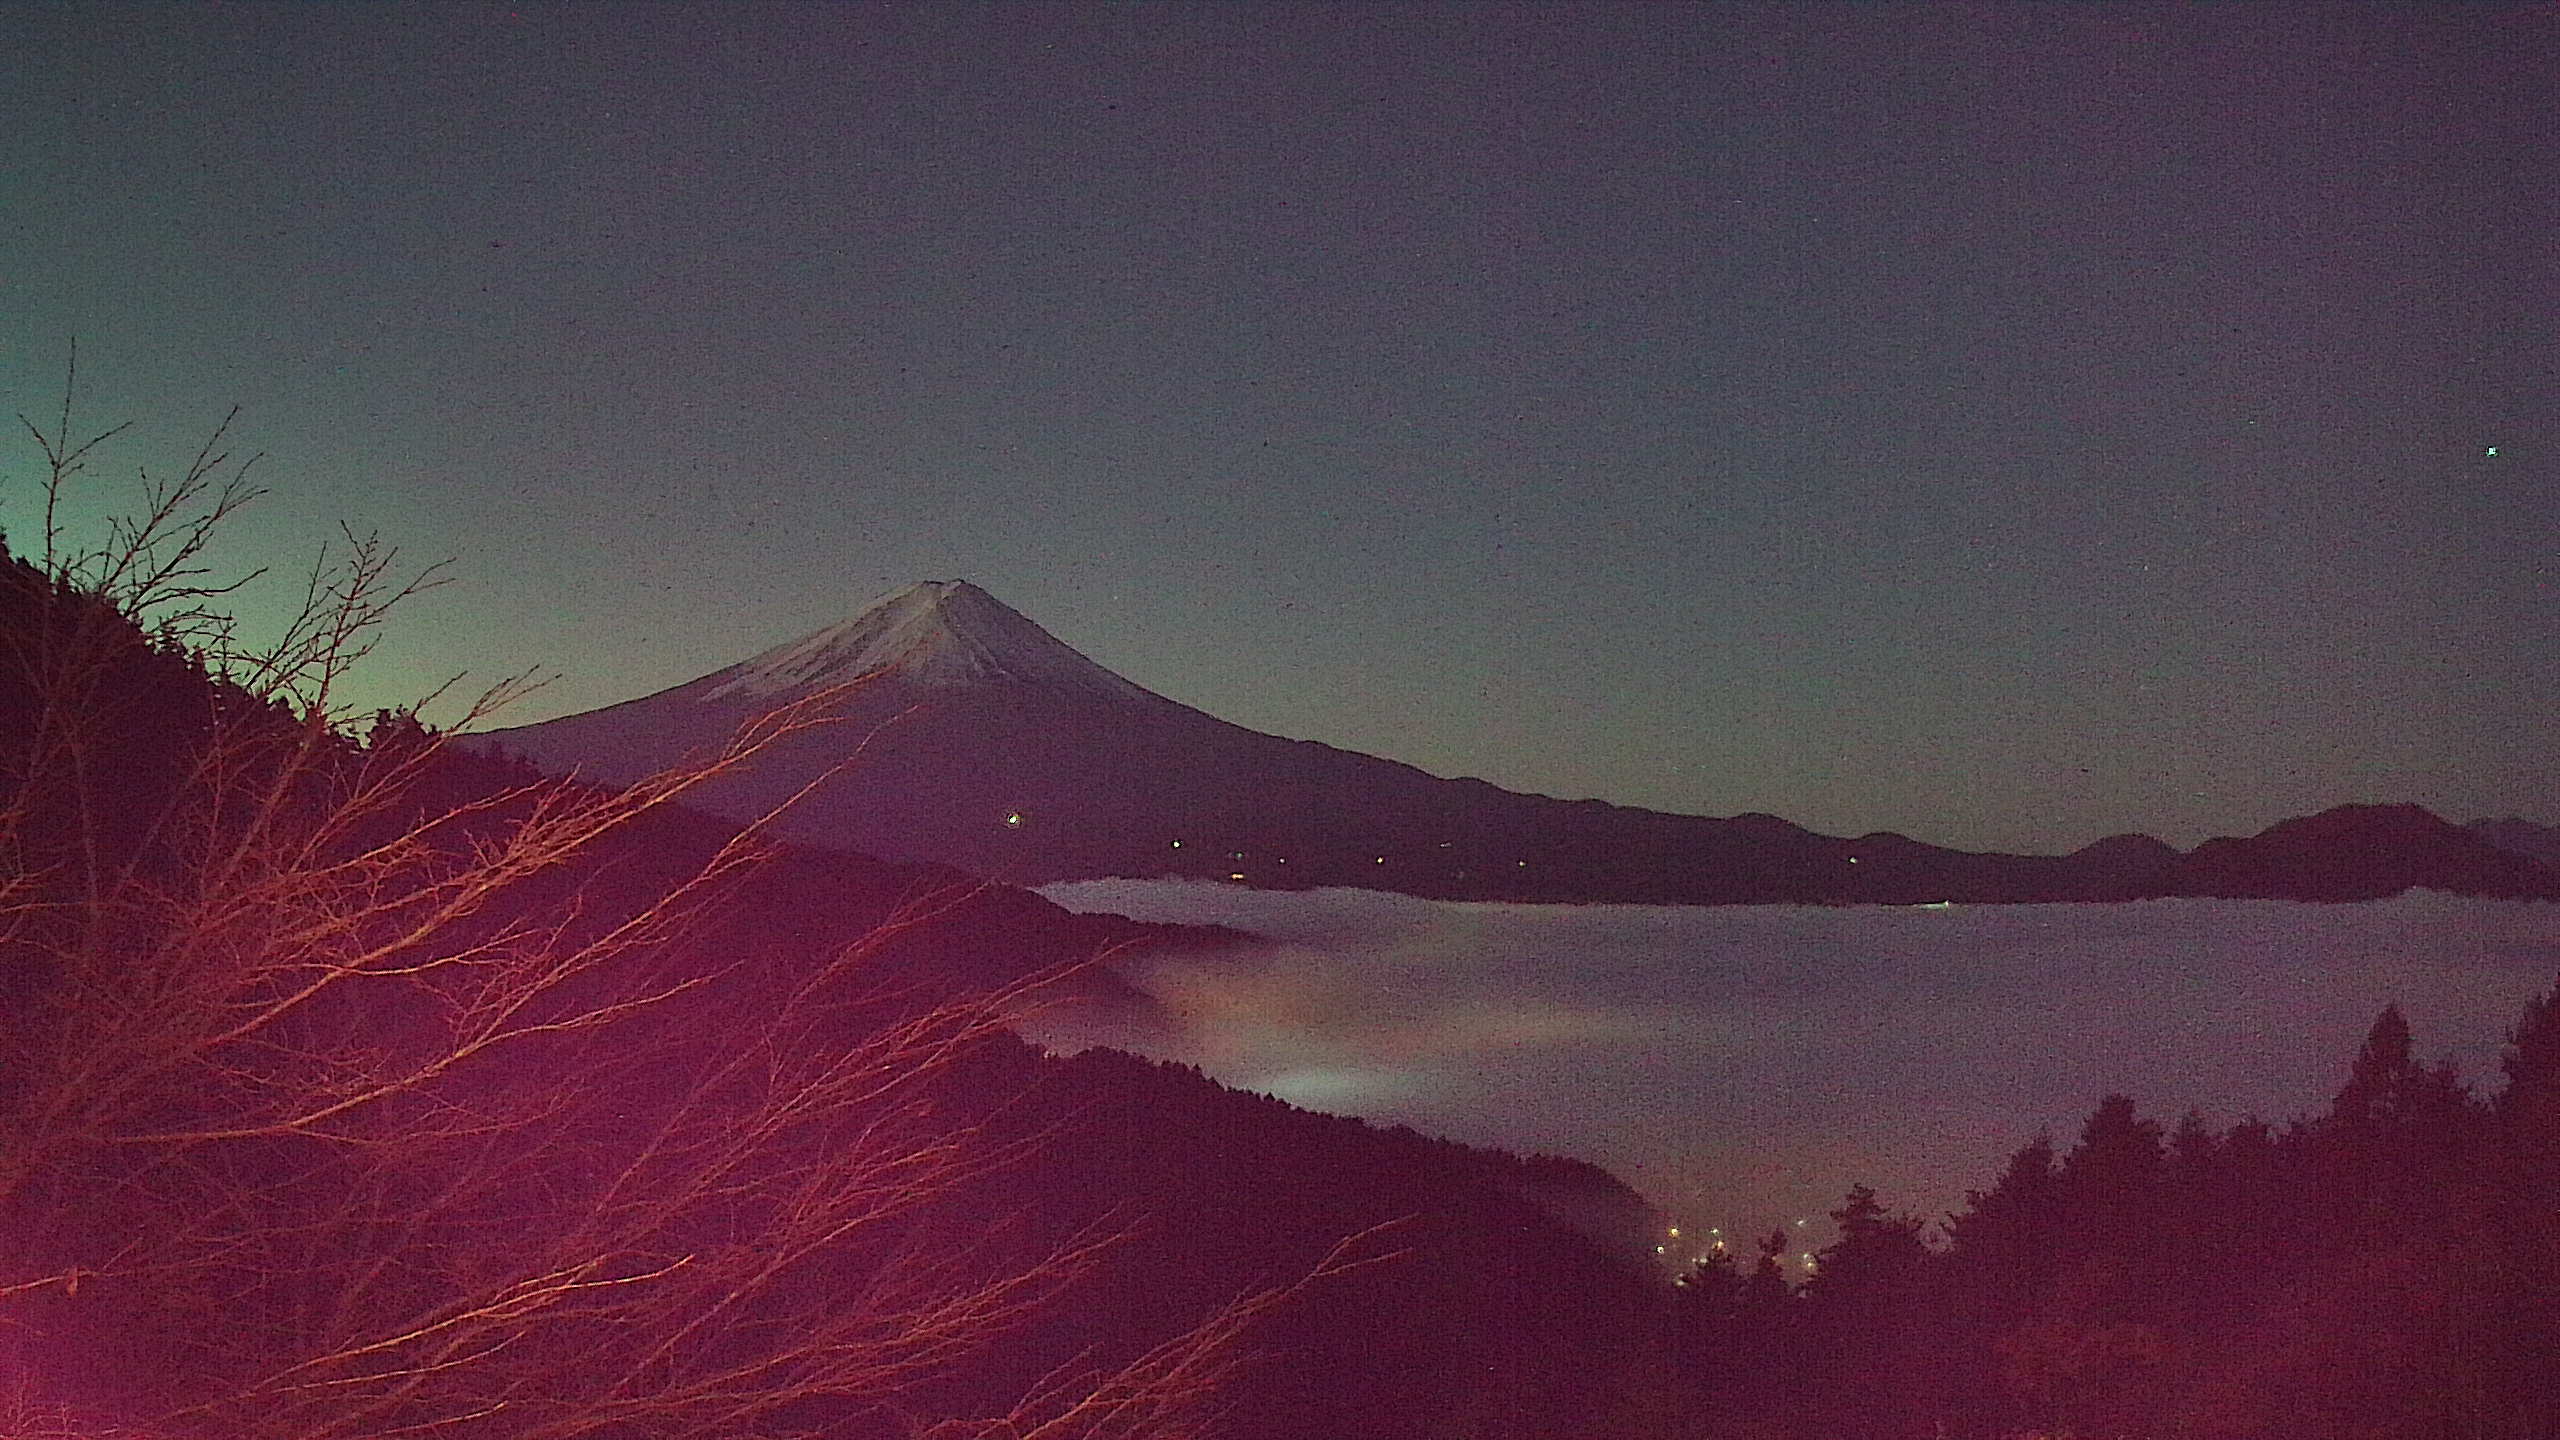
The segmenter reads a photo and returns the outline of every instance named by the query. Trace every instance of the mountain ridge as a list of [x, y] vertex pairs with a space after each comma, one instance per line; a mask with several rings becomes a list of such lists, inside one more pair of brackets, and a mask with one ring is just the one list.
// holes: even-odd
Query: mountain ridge
[[2554, 868], [2560, 868], [2560, 826], [2541, 825], [2513, 815], [2504, 817], [2475, 819], [2462, 827], [2499, 848]]
[[746, 698], [773, 702], [893, 672], [930, 689], [1008, 681], [1053, 686], [1133, 704], [1172, 703], [1093, 662], [978, 586], [965, 580], [913, 582], [877, 599], [846, 620], [783, 643], [704, 678], [706, 699]]
[[[759, 709], [852, 679], [828, 726], [784, 741], [761, 773], [706, 791], [704, 804], [729, 815], [757, 814], [840, 766], [778, 824], [782, 833], [808, 842], [946, 864], [1019, 885], [1104, 877], [1190, 876], [1285, 889], [1339, 884], [1450, 899], [1659, 903], [1898, 903], [2122, 900], [2196, 894], [2356, 900], [2420, 885], [2468, 894], [2560, 898], [2560, 871], [2439, 820], [2419, 826], [2397, 807], [2348, 805], [2310, 835], [2278, 825], [2251, 837], [2220, 837], [2185, 853], [2149, 836], [2113, 836], [2063, 856], [1958, 851], [1886, 831], [1852, 839], [1824, 836], [1773, 815], [1695, 816], [1510, 791], [1473, 777], [1442, 778], [1400, 761], [1250, 730], [1139, 686], [1096, 664], [970, 581], [925, 581], [891, 592], [851, 617], [650, 697], [479, 737], [545, 768], [627, 783], [710, 743]], [[2341, 866], [2321, 846], [2367, 857]]]

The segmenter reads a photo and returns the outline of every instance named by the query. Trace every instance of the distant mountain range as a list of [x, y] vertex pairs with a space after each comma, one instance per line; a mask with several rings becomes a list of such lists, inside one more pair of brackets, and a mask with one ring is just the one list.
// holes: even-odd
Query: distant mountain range
[[2515, 818], [2456, 826], [2415, 805], [2348, 805], [2182, 851], [2145, 835], [2114, 835], [2063, 857], [1963, 852], [1884, 832], [1847, 839], [1820, 835], [1769, 814], [1711, 818], [1518, 793], [1475, 779], [1443, 779], [1396, 761], [1248, 730], [1147, 690], [1091, 661], [973, 583], [928, 580], [886, 595], [850, 619], [651, 697], [486, 736], [479, 742], [548, 770], [625, 783], [712, 745], [764, 708], [858, 679], [834, 723], [784, 741], [750, 774], [699, 794], [705, 807], [745, 820], [818, 782], [777, 824], [785, 837], [894, 858], [933, 861], [1018, 885], [1110, 876], [1190, 876], [1275, 888], [1354, 886], [1444, 898], [1532, 901], [1685, 903], [1899, 903], [2115, 900], [2178, 896], [2358, 901], [2418, 887], [2493, 898], [2560, 898], [2560, 832]]
[[2560, 870], [2560, 827], [2539, 825], [2511, 816], [2498, 819], [2481, 819], [2470, 822], [2465, 828], [2475, 835], [2509, 852]]

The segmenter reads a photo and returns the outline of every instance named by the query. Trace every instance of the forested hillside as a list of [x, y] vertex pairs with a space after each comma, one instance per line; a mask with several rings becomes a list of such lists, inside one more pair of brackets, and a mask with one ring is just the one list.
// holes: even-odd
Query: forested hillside
[[1942, 1228], [1889, 1212], [1870, 1191], [1854, 1191], [1833, 1217], [1840, 1229], [1807, 1283], [1790, 1288], [1782, 1234], [1773, 1261], [1702, 1266], [1680, 1285], [1675, 1347], [1685, 1358], [1679, 1434], [1742, 1437], [2209, 1437], [2213, 1440], [2534, 1440], [2560, 1433], [2560, 991], [2538, 1000], [2516, 1025], [2494, 1093], [2475, 1097], [2447, 1067], [2420, 1064], [2399, 1009], [2384, 1009], [2327, 1110], [2279, 1129], [2252, 1119], [2217, 1129], [2191, 1114], [2167, 1126], [2121, 1095], [2106, 1099], [2067, 1149], [2036, 1139]]
[[1479, 1152], [1303, 1112], [1126, 1057], [1046, 1058], [1005, 1030], [1016, 1009], [1113, 986], [1096, 955], [1156, 943], [1218, 945], [1225, 936], [1084, 917], [953, 872], [777, 846], [681, 808], [683, 788], [801, 721], [787, 713], [673, 777], [614, 792], [565, 784], [457, 751], [405, 714], [349, 725], [326, 709], [345, 626], [370, 624], [365, 575], [351, 577], [303, 660], [207, 669], [201, 628], [148, 627], [148, 601], [12, 558], [0, 565], [0, 971], [8, 1002], [0, 1033], [0, 1364], [10, 1433], [290, 1436], [892, 1434], [1566, 1434], [1614, 1402], [1644, 1333], [1652, 1278], [1634, 1256], [1651, 1221], [1632, 1193], [1590, 1168]]

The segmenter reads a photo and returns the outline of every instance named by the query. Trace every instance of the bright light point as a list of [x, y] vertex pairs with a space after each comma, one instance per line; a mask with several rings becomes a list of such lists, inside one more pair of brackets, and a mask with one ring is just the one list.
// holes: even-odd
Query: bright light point
[[1681, 1231], [1677, 1226], [1669, 1228], [1668, 1233], [1669, 1237], [1674, 1239], [1679, 1238]]
[[1006, 815], [1004, 822], [1008, 827], [1019, 828], [1024, 822], [1024, 816], [1019, 812], [1011, 812]]
[[1182, 843], [1179, 839], [1171, 841], [1171, 848], [1178, 849], [1182, 847]]
[[2493, 445], [2486, 447], [2486, 456], [2493, 458], [2498, 456], [2500, 447]]
[[1667, 1246], [1663, 1245], [1656, 1245], [1656, 1254], [1659, 1255], [1667, 1253]]
[[1228, 877], [1232, 881], [1242, 881], [1247, 877], [1241, 872], [1231, 872]]

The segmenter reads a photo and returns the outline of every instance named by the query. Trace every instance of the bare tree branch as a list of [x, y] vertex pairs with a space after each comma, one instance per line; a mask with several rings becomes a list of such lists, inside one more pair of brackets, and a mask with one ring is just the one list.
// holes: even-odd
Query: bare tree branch
[[[144, 480], [140, 506], [88, 549], [65, 536], [62, 503], [113, 430], [73, 442], [75, 359], [52, 432], [25, 422], [43, 458], [41, 555], [1, 571], [0, 707], [0, 1076], [0, 1434], [118, 1434], [97, 1415], [155, 1434], [306, 1440], [389, 1436], [746, 1437], [869, 1415], [993, 1341], [1107, 1255], [1118, 1232], [1080, 1234], [1028, 1266], [983, 1276], [916, 1249], [915, 1227], [931, 1208], [1025, 1155], [945, 1097], [946, 1082], [1054, 977], [920, 1009], [884, 998], [871, 976], [880, 951], [967, 900], [967, 888], [921, 896], [857, 937], [812, 956], [712, 953], [717, 924], [775, 851], [761, 824], [712, 840], [672, 816], [688, 795], [838, 714], [844, 688], [780, 707], [672, 771], [615, 790], [540, 778], [466, 784], [450, 737], [389, 713], [359, 737], [340, 711], [343, 683], [398, 606], [444, 579], [441, 565], [404, 573], [397, 550], [351, 530], [304, 575], [299, 608], [272, 642], [252, 648], [217, 604], [246, 580], [217, 577], [207, 557], [219, 527], [258, 494], [219, 426], [174, 481]], [[1363, 1260], [1347, 1245], [1299, 1284], [1248, 1296], [1191, 1334], [1109, 1372], [1054, 1375], [998, 1425], [1024, 1437], [1191, 1434], [1256, 1316]], [[121, 1392], [49, 1391], [29, 1362], [104, 1329], [153, 1362]], [[466, 708], [474, 722], [526, 692], [528, 675], [491, 686]]]

